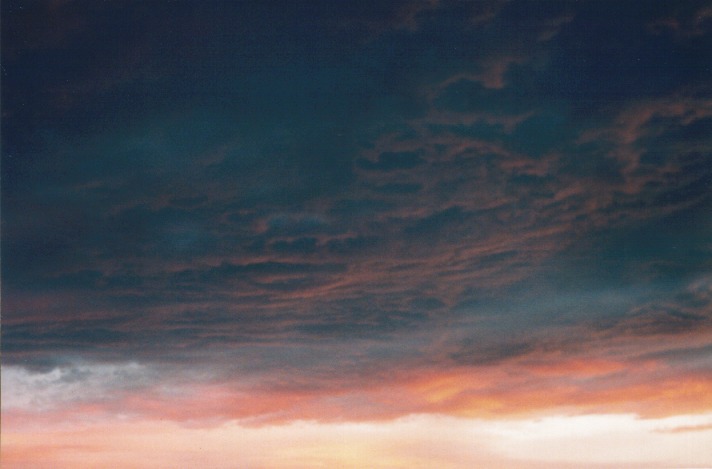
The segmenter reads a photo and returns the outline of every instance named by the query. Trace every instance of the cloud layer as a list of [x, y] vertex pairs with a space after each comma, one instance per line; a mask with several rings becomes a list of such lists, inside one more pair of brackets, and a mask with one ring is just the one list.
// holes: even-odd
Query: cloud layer
[[[712, 408], [712, 294], [711, 157], [710, 7], [702, 2], [580, 2], [363, 2], [348, 6], [325, 2], [232, 2], [100, 5], [83, 1], [11, 2], [3, 2], [2, 305], [3, 433], [25, 438], [42, 426], [62, 428], [105, 421], [164, 422], [195, 428], [287, 426], [306, 420], [328, 425], [396, 421], [414, 415], [490, 420], [588, 414], [622, 414], [658, 419], [709, 413]], [[23, 465], [19, 447], [3, 438], [3, 451]], [[468, 468], [468, 458], [448, 463]]]

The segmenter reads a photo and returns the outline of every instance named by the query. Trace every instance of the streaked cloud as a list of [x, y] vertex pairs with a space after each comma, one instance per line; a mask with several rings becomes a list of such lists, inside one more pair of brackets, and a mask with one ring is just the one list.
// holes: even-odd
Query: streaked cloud
[[[248, 466], [459, 467], [658, 467], [712, 464], [704, 449], [710, 440], [712, 304], [710, 218], [712, 100], [706, 51], [710, 50], [709, 6], [703, 2], [633, 4], [626, 2], [458, 2], [442, 0], [357, 3], [231, 2], [108, 5], [69, 1], [3, 2], [3, 292], [3, 462], [12, 465], [89, 467], [119, 460], [129, 467], [147, 467], [187, 460], [214, 468], [234, 460]], [[166, 449], [177, 444], [186, 449], [175, 456]]]

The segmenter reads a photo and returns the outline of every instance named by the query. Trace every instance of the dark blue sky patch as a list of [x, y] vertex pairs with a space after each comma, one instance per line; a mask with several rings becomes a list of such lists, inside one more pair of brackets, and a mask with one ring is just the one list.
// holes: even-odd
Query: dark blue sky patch
[[462, 222], [468, 218], [468, 214], [460, 206], [454, 206], [434, 213], [411, 224], [405, 228], [405, 232], [409, 235], [430, 236], [438, 235], [445, 231]]
[[378, 237], [372, 236], [351, 236], [343, 238], [337, 238], [329, 240], [326, 244], [329, 251], [335, 254], [348, 255], [354, 255], [376, 247], [380, 241]]
[[393, 152], [387, 152], [379, 155], [378, 159], [374, 162], [366, 159], [361, 159], [357, 161], [358, 167], [370, 171], [384, 171], [405, 170], [414, 168], [424, 163], [424, 161], [418, 153], [412, 152], [401, 152], [397, 153]]
[[280, 241], [276, 241], [272, 244], [272, 248], [275, 252], [283, 254], [301, 254], [306, 255], [315, 253], [317, 249], [318, 241], [316, 238], [308, 237], [304, 237], [289, 241], [282, 240]]
[[[661, 2], [650, 2], [640, 6], [630, 2], [606, 2], [597, 5], [590, 1], [581, 4], [572, 22], [566, 25], [555, 39], [547, 87], [553, 95], [567, 97], [576, 109], [594, 111], [623, 99], [642, 99], [661, 95], [677, 89], [683, 84], [696, 86], [704, 83], [709, 76], [709, 69], [705, 64], [704, 56], [709, 56], [709, 35], [687, 40], [671, 41], [669, 37], [654, 34], [649, 25], [655, 21], [675, 13], [676, 8]], [[696, 2], [685, 2], [684, 9], [695, 9]]]
[[419, 192], [422, 188], [422, 184], [412, 183], [390, 183], [388, 184], [381, 185], [375, 188], [378, 192], [382, 192], [388, 194], [393, 194], [402, 195], [413, 194]]
[[[432, 351], [458, 365], [503, 365], [535, 351], [538, 344], [515, 340], [526, 329], [556, 335], [561, 324], [585, 327], [605, 318], [625, 339], [638, 324], [652, 334], [693, 334], [707, 297], [692, 287], [710, 275], [710, 53], [710, 21], [696, 21], [703, 1], [481, 2], [183, 1], [171, 2], [2, 2], [2, 238], [3, 354], [12, 362], [51, 363], [55, 356], [161, 359], [193, 367], [233, 360], [230, 370], [260, 368], [244, 351], [245, 344], [282, 344], [320, 359], [339, 377], [346, 377], [335, 356], [352, 356], [355, 368], [379, 369], [376, 354], [361, 353], [351, 340], [369, 340], [382, 356], [411, 353], [413, 345], [453, 343], [460, 349]], [[340, 355], [316, 350], [321, 339], [340, 343]], [[276, 351], [271, 365], [304, 363]]]
[[534, 115], [517, 126], [511, 137], [507, 139], [508, 143], [517, 151], [525, 151], [532, 156], [537, 157], [548, 151], [555, 149], [563, 142], [571, 141], [574, 133], [567, 115], [561, 112], [547, 112], [549, 113]]

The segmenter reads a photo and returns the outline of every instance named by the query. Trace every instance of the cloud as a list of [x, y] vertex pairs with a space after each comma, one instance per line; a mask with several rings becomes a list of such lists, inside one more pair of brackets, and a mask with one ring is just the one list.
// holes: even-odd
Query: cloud
[[[266, 311], [267, 317], [248, 319], [236, 330], [230, 313], [200, 312], [168, 315], [160, 333], [154, 328], [136, 357], [147, 361], [145, 365], [130, 363], [97, 364], [69, 362], [40, 365], [34, 368], [10, 367], [4, 386], [27, 389], [20, 400], [4, 400], [8, 410], [29, 411], [34, 407], [51, 408], [91, 405], [100, 416], [118, 413], [154, 418], [166, 418], [192, 425], [210, 425], [234, 419], [255, 426], [298, 419], [375, 421], [388, 420], [416, 412], [489, 418], [546, 413], [561, 409], [578, 412], [609, 412], [632, 411], [644, 416], [661, 416], [709, 410], [709, 375], [704, 373], [707, 335], [698, 318], [689, 326], [677, 327], [678, 315], [660, 320], [643, 309], [631, 308], [631, 315], [602, 326], [594, 320], [556, 328], [531, 326], [507, 330], [508, 340], [503, 340], [498, 328], [507, 326], [495, 316], [471, 318], [479, 329], [471, 329], [465, 319], [449, 324], [425, 319], [447, 314], [448, 306], [435, 298], [426, 298], [410, 307], [423, 312], [397, 311], [381, 312], [363, 302], [364, 311], [356, 308], [353, 300], [330, 305], [330, 315], [297, 316]], [[165, 344], [169, 337], [172, 345], [167, 356], [148, 346], [150, 340]], [[681, 302], [704, 312], [707, 305], [681, 294]], [[186, 362], [205, 363], [197, 369], [184, 368]], [[703, 287], [694, 284], [691, 291], [705, 295]], [[517, 323], [523, 321], [514, 310], [510, 321]], [[80, 331], [79, 336], [91, 339], [90, 333]], [[432, 324], [427, 333], [421, 324]], [[539, 311], [535, 304], [528, 311]], [[92, 355], [102, 357], [100, 349]]]
[[676, 14], [669, 16], [664, 16], [651, 21], [648, 26], [653, 33], [660, 34], [671, 32], [677, 36], [687, 39], [706, 35], [708, 33], [710, 18], [712, 18], [712, 8], [707, 5], [692, 2], [683, 9], [677, 9]]
[[419, 155], [415, 153], [407, 152], [393, 153], [395, 152], [388, 152], [380, 155], [377, 161], [375, 162], [363, 159], [358, 161], [358, 166], [363, 169], [371, 171], [389, 171], [406, 169], [410, 169], [423, 163], [423, 162]]
[[[169, 4], [123, 8], [40, 3], [20, 12], [17, 2], [3, 2], [4, 42], [3, 113], [3, 391], [9, 434], [19, 435], [25, 417], [34, 431], [60, 417], [69, 429], [104, 422], [164, 420], [161, 430], [187, 436], [189, 426], [231, 441], [249, 426], [263, 430], [307, 420], [331, 429], [346, 422], [395, 428], [410, 415], [492, 423], [517, 418], [613, 413], [646, 418], [710, 412], [710, 380], [709, 131], [712, 115], [706, 69], [699, 52], [707, 42], [705, 9], [696, 4], [674, 6], [659, 2], [642, 9], [629, 3], [436, 2], [358, 3], [342, 8], [329, 3]], [[53, 451], [27, 440], [27, 449], [45, 448], [58, 461], [69, 456], [68, 445]], [[573, 426], [599, 421], [571, 418]], [[513, 439], [531, 450], [532, 439]]]
[[143, 389], [152, 382], [151, 374], [146, 367], [135, 362], [118, 364], [67, 363], [47, 371], [31, 371], [18, 366], [3, 367], [3, 410], [17, 410], [40, 413], [57, 411], [76, 404], [104, 404], [118, 392]]

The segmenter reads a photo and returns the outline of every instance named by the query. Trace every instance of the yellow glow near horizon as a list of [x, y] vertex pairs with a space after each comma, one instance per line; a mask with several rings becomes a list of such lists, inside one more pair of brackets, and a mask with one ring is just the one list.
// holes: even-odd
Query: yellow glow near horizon
[[431, 415], [415, 415], [388, 422], [360, 423], [336, 423], [298, 422], [282, 425], [245, 428], [234, 422], [210, 428], [189, 428], [162, 421], [116, 421], [83, 425], [73, 429], [59, 427], [42, 430], [3, 432], [2, 447], [2, 464], [7, 468], [31, 467], [38, 468], [85, 468], [103, 466], [109, 462], [123, 468], [145, 468], [190, 466], [219, 468], [242, 467], [264, 467], [286, 469], [329, 467], [415, 468], [420, 467], [458, 468], [481, 467], [573, 467], [578, 464], [617, 463], [629, 467], [712, 466], [712, 413], [655, 419], [641, 419], [631, 414], [560, 416], [521, 420], [477, 420]]

